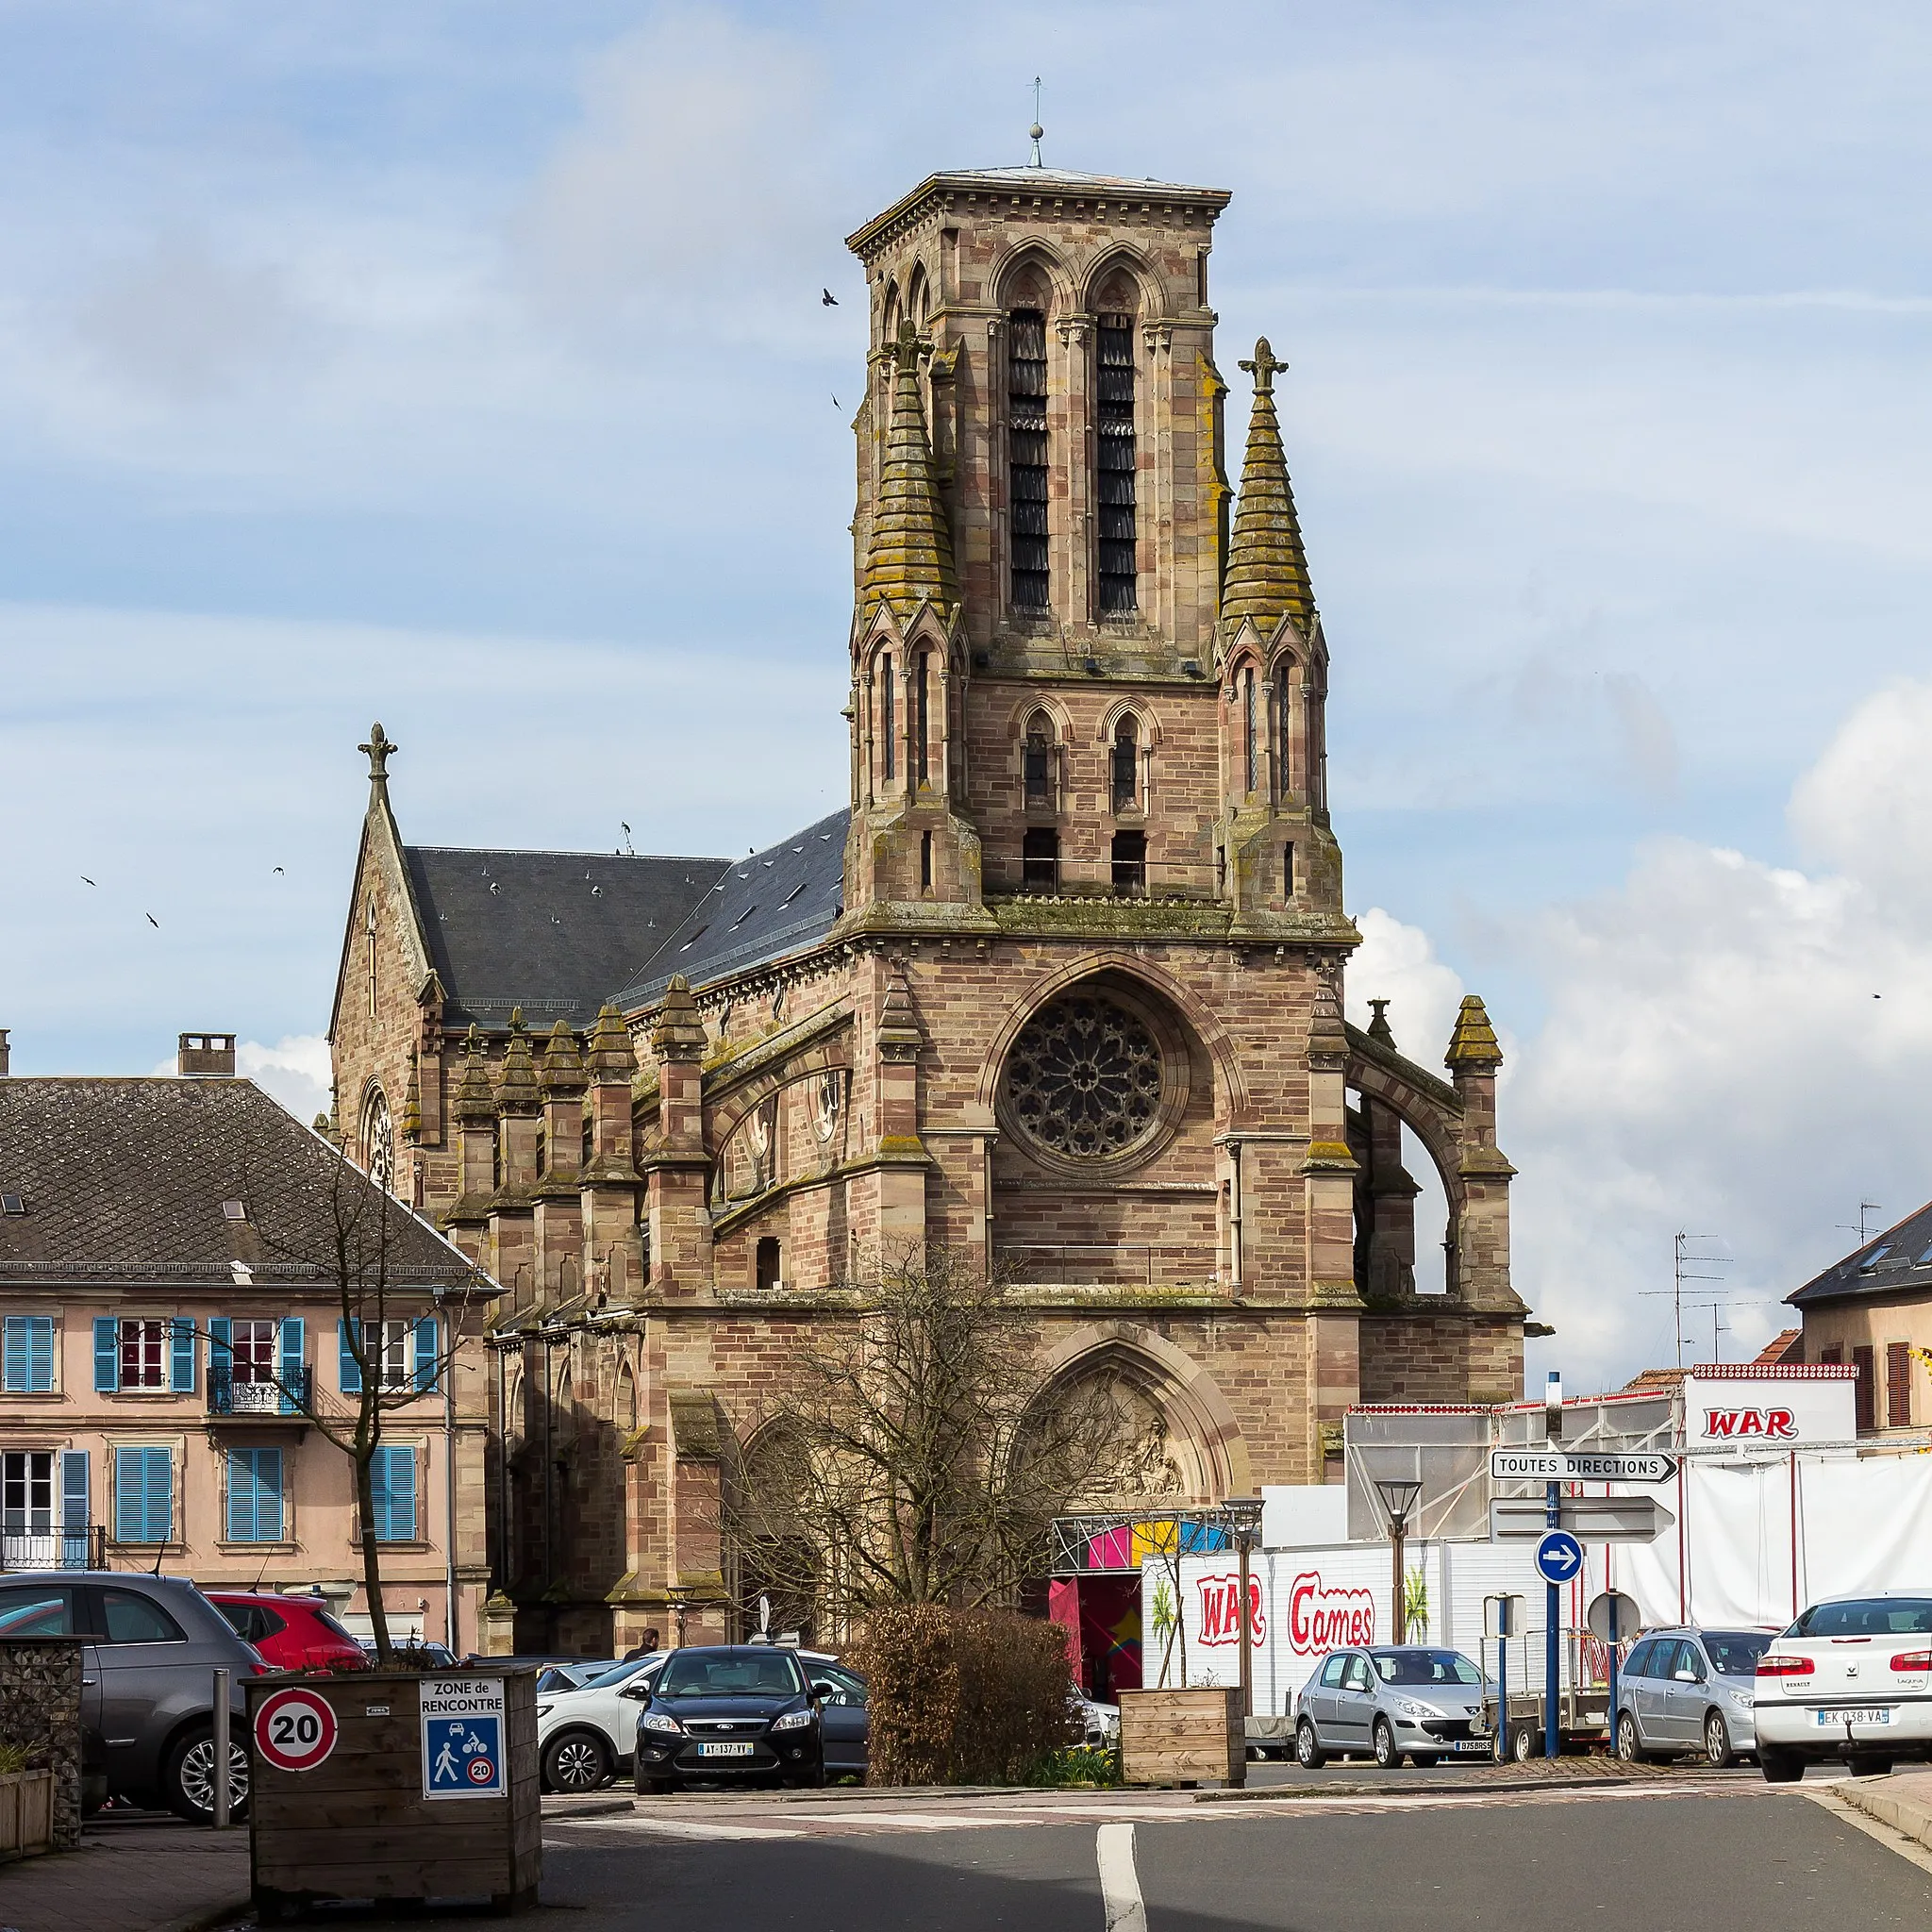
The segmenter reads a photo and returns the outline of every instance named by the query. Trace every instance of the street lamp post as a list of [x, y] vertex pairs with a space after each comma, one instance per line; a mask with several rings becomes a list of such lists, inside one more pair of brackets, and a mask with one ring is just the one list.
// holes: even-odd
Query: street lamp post
[[1385, 1509], [1391, 1546], [1391, 1620], [1394, 1643], [1401, 1644], [1407, 1641], [1404, 1560], [1405, 1541], [1410, 1517], [1424, 1487], [1419, 1479], [1376, 1479], [1375, 1486]]

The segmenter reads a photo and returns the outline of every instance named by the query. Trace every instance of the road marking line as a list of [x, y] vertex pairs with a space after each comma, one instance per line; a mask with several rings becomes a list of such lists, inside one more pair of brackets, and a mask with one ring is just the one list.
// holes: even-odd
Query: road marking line
[[1106, 1932], [1147, 1932], [1147, 1919], [1135, 1864], [1134, 1850], [1135, 1825], [1124, 1823], [1109, 1823], [1098, 1827], [1096, 1848], [1098, 1874], [1104, 1906]]
[[574, 1829], [630, 1836], [649, 1832], [705, 1840], [784, 1840], [807, 1836], [801, 1831], [775, 1827], [712, 1824], [642, 1815], [631, 1819], [584, 1820], [575, 1823]]

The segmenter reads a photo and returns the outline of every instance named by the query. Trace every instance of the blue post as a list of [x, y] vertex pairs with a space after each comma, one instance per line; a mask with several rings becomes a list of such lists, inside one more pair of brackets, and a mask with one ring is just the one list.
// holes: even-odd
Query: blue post
[[[1558, 1756], [1558, 1707], [1560, 1592], [1557, 1584], [1546, 1583], [1546, 1660], [1544, 1747], [1546, 1758], [1553, 1760]], [[1553, 1481], [1546, 1484], [1546, 1525], [1552, 1531], [1560, 1527], [1559, 1483]]]
[[1509, 1597], [1507, 1591], [1498, 1597], [1499, 1655], [1497, 1679], [1498, 1708], [1494, 1738], [1494, 1757], [1499, 1763], [1508, 1760], [1507, 1682], [1507, 1659], [1509, 1633]]

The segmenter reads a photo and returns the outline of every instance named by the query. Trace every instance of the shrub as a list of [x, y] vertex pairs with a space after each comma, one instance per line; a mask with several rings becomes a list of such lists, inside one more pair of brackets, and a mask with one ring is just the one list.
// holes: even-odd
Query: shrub
[[1052, 1752], [1035, 1765], [1025, 1781], [1029, 1786], [1048, 1788], [1119, 1788], [1123, 1783], [1121, 1753], [1117, 1746], [1080, 1744]]
[[34, 1767], [33, 1760], [36, 1755], [29, 1747], [0, 1740], [0, 1775], [20, 1773]]
[[1079, 1729], [1070, 1710], [1071, 1673], [1061, 1627], [1004, 1611], [954, 1611], [939, 1606], [903, 1605], [875, 1610], [856, 1659], [867, 1677], [870, 1724], [869, 1779], [883, 1785], [1020, 1783], [1049, 1757], [1074, 1741]]

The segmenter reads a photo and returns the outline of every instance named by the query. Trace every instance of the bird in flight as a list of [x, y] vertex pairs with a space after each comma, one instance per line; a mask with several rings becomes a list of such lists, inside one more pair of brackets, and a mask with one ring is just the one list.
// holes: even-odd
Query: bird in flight
[[143, 914], [147, 919], [149, 924], [158, 929], [158, 921], [150, 913]]
[[841, 407], [839, 400], [835, 394], [831, 398], [836, 408]]
[[838, 306], [838, 300], [828, 289], [822, 289], [822, 306]]
[[284, 868], [278, 865], [272, 869], [275, 875], [284, 875]]
[[84, 875], [80, 875], [82, 882], [87, 884], [91, 887], [95, 887], [97, 883], [88, 876]]

